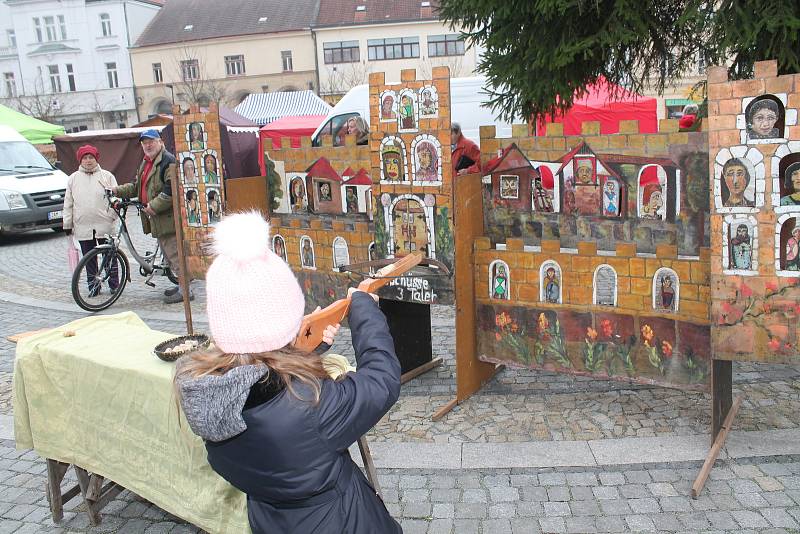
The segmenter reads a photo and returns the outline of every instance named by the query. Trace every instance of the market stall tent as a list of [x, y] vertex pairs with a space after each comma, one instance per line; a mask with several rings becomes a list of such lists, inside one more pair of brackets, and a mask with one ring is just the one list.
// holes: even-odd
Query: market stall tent
[[66, 132], [63, 126], [51, 124], [18, 112], [6, 106], [0, 105], [0, 124], [6, 125], [10, 126], [16, 130], [32, 144], [48, 144], [53, 142], [52, 137], [58, 135], [62, 135]]
[[[580, 135], [582, 122], [596, 121], [600, 122], [600, 134], [606, 134], [619, 133], [619, 121], [624, 120], [639, 120], [639, 133], [658, 133], [657, 99], [639, 95], [602, 79], [588, 89], [587, 94], [575, 100], [573, 107], [564, 114], [550, 118], [545, 122], [564, 123], [564, 135]], [[545, 125], [541, 121], [537, 127], [537, 135], [545, 135]]]
[[313, 91], [307, 90], [303, 91], [262, 93], [249, 94], [235, 109], [236, 112], [261, 126], [268, 124], [282, 117], [293, 116], [326, 115], [333, 108], [316, 95]]

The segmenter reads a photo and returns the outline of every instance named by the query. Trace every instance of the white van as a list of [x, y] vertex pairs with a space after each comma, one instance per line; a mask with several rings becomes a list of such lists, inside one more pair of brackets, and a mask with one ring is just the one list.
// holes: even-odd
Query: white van
[[[468, 77], [466, 78], [452, 78], [450, 82], [451, 100], [451, 113], [452, 121], [460, 124], [463, 135], [480, 145], [479, 126], [496, 125], [496, 137], [511, 137], [511, 125], [500, 121], [496, 120], [491, 110], [481, 105], [488, 100], [488, 95], [485, 89], [486, 81], [485, 77]], [[332, 109], [323, 123], [317, 128], [312, 137], [312, 146], [321, 146], [321, 135], [332, 135], [338, 132], [349, 118], [360, 115], [369, 125], [370, 121], [369, 98], [369, 85], [358, 85], [349, 90], [345, 95]]]
[[59, 231], [63, 224], [62, 209], [68, 178], [62, 171], [56, 169], [20, 134], [10, 126], [0, 124], [0, 234], [21, 232], [38, 229], [49, 228]]

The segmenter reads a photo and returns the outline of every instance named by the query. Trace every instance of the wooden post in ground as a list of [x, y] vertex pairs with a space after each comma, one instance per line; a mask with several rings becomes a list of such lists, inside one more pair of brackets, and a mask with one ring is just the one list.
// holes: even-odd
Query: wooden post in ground
[[190, 301], [190, 291], [188, 273], [188, 267], [185, 256], [182, 212], [181, 207], [181, 200], [184, 194], [183, 188], [178, 177], [177, 170], [172, 184], [173, 194], [173, 211], [176, 234], [179, 269], [179, 286], [183, 296], [183, 301], [187, 332], [188, 335], [193, 335], [193, 328], [192, 313]]
[[722, 428], [725, 419], [728, 415], [731, 409], [733, 403], [732, 390], [732, 362], [728, 360], [720, 360], [712, 359], [711, 391], [712, 409], [712, 427], [711, 440], [713, 444]]
[[733, 404], [726, 417], [708, 455], [700, 472], [692, 487], [691, 492], [692, 498], [696, 499], [702, 491], [708, 476], [724, 444], [736, 414], [742, 402], [742, 398], [740, 395]]

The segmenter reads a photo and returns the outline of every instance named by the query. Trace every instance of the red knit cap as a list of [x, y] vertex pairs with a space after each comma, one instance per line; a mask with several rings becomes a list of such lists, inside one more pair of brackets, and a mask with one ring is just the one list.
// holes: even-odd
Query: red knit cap
[[99, 159], [99, 152], [97, 148], [91, 145], [85, 145], [80, 147], [77, 151], [77, 156], [79, 163], [85, 155], [89, 154], [93, 156], [96, 160]]

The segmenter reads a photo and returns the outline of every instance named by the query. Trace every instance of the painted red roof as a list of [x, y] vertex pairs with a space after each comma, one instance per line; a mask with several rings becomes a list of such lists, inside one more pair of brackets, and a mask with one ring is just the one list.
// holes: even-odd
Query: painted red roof
[[484, 173], [489, 174], [505, 170], [516, 169], [524, 167], [532, 167], [531, 163], [520, 150], [514, 142], [512, 144], [503, 149], [502, 153], [488, 162], [485, 167]]
[[541, 178], [542, 188], [550, 190], [554, 189], [554, 176], [552, 171], [547, 165], [541, 164], [538, 168]]
[[321, 157], [312, 164], [306, 171], [309, 176], [329, 179], [341, 183], [342, 179], [339, 175], [333, 168], [327, 158]]
[[361, 168], [354, 176], [345, 182], [345, 185], [372, 185], [373, 183], [371, 178], [365, 169]]
[[352, 177], [356, 174], [352, 167], [348, 166], [341, 174], [342, 177]]

